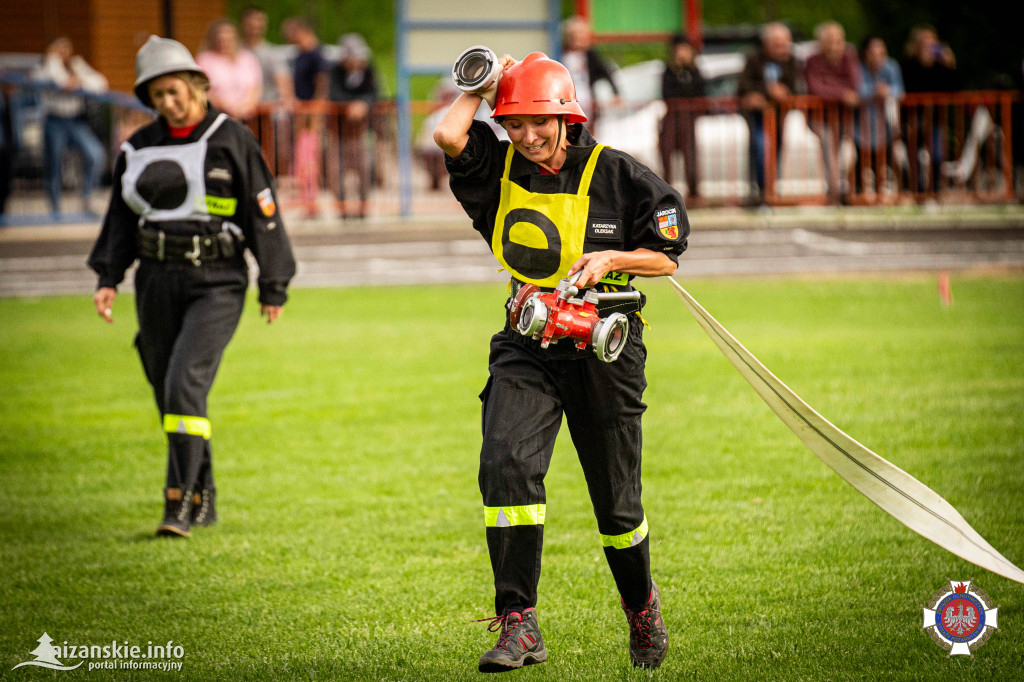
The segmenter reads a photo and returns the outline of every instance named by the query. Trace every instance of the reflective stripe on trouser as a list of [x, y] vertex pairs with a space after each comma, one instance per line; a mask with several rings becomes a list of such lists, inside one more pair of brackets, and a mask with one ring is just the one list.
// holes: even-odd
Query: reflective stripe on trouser
[[602, 544], [605, 548], [624, 549], [638, 545], [648, 536], [648, 523], [645, 515], [643, 521], [635, 530], [625, 533], [617, 535], [611, 535], [601, 534]]
[[543, 525], [546, 511], [546, 504], [494, 507], [484, 507], [485, 523], [486, 527], [506, 527], [526, 525]]
[[247, 275], [244, 265], [226, 261], [216, 261], [199, 266], [163, 263], [142, 258], [135, 278], [136, 304], [140, 326], [136, 344], [147, 378], [152, 386], [168, 442], [167, 487], [189, 489], [213, 487], [207, 399], [224, 351], [237, 326], [244, 303]]
[[628, 604], [645, 603], [650, 589], [648, 542], [642, 538], [637, 546], [628, 544], [646, 519], [640, 496], [640, 474], [642, 394], [646, 386], [641, 324], [632, 325], [626, 347], [616, 363], [601, 363], [593, 355], [567, 358], [561, 347], [551, 354], [509, 329], [492, 337], [488, 383], [481, 395], [483, 436], [480, 458], [479, 484], [485, 506], [486, 534], [495, 583], [495, 608], [498, 615], [535, 606], [540, 572], [546, 497], [544, 481], [564, 414], [586, 478], [600, 534], [610, 537], [630, 536], [624, 550], [605, 550], [618, 589]]
[[211, 436], [211, 428], [210, 421], [204, 417], [180, 415], [174, 414], [165, 414], [163, 421], [163, 428], [166, 433], [173, 433], [197, 436], [200, 436], [208, 440]]

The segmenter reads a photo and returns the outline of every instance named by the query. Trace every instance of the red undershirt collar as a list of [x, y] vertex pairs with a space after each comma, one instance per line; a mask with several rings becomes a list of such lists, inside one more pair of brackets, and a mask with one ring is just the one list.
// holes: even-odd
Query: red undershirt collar
[[183, 127], [177, 127], [168, 125], [169, 133], [172, 138], [186, 138], [196, 129], [201, 122], [201, 121], [191, 126]]

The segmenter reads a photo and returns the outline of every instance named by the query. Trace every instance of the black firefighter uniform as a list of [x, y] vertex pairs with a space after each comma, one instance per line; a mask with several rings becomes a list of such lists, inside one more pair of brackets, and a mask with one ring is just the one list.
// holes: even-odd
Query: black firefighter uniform
[[295, 271], [294, 257], [277, 208], [273, 179], [253, 136], [243, 125], [212, 109], [186, 138], [173, 138], [163, 118], [137, 131], [124, 146], [116, 164], [111, 204], [87, 264], [99, 274], [99, 287], [116, 287], [137, 257], [141, 261], [134, 280], [139, 331], [135, 341], [147, 378], [152, 385], [168, 442], [167, 487], [189, 490], [214, 489], [210, 441], [212, 429], [207, 413], [207, 398], [223, 353], [240, 320], [249, 275], [242, 251], [248, 247], [258, 264], [259, 302], [277, 306], [287, 301], [286, 288]]
[[[621, 303], [599, 306], [601, 316], [617, 310], [628, 313], [630, 328], [626, 347], [616, 361], [603, 364], [590, 349], [580, 351], [568, 340], [541, 350], [538, 342], [511, 329], [506, 315], [505, 329], [491, 338], [488, 381], [481, 395], [483, 439], [479, 473], [488, 546], [495, 580], [495, 607], [497, 616], [536, 605], [546, 507], [544, 480], [563, 413], [585, 475], [604, 551], [620, 594], [628, 608], [646, 605], [651, 589], [648, 524], [641, 500], [641, 417], [646, 407], [641, 398], [645, 388], [643, 326], [637, 303], [624, 310]], [[577, 143], [568, 148], [566, 162], [556, 175], [548, 175], [497, 138], [484, 123], [473, 123], [468, 144], [458, 159], [446, 158], [452, 190], [502, 266], [511, 274], [513, 291], [525, 281], [552, 289], [583, 253], [606, 249], [628, 251], [643, 248], [666, 254], [674, 263], [685, 249], [689, 227], [681, 196], [651, 171], [624, 153], [598, 145], [584, 128]], [[631, 275], [609, 272], [598, 286], [630, 291]]]

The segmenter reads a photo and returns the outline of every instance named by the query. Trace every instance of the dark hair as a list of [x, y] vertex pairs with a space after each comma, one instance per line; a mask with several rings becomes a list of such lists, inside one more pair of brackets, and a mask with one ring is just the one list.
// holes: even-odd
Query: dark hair
[[254, 4], [250, 4], [245, 7], [241, 13], [239, 17], [243, 19], [253, 13], [267, 14], [266, 10], [259, 6]]
[[670, 40], [670, 44], [673, 49], [681, 45], [687, 45], [692, 46], [692, 42], [689, 38], [685, 33], [677, 33], [672, 36]]
[[566, 139], [570, 144], [574, 145], [578, 144], [583, 128], [583, 123], [566, 123]]
[[[868, 47], [873, 41], [878, 40], [882, 42], [885, 46], [885, 40], [880, 36], [876, 34], [869, 34], [861, 40], [859, 44], [858, 51], [859, 56], [862, 62], [863, 61]], [[887, 44], [886, 46], [888, 51]]]

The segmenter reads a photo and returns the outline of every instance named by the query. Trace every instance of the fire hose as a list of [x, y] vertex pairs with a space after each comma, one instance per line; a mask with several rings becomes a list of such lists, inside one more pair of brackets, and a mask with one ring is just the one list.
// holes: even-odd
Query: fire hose
[[941, 547], [978, 566], [1015, 581], [1024, 583], [1024, 572], [1002, 555], [974, 530], [958, 511], [937, 493], [911, 475], [875, 453], [835, 426], [806, 403], [770, 371], [721, 325], [672, 277], [667, 278], [698, 323], [733, 365], [783, 422], [823, 461], [849, 484], [904, 525]]

